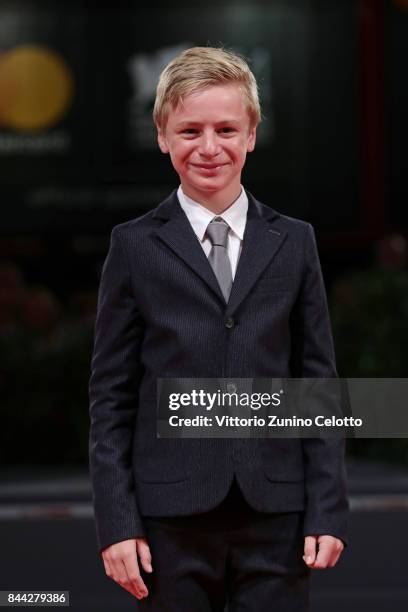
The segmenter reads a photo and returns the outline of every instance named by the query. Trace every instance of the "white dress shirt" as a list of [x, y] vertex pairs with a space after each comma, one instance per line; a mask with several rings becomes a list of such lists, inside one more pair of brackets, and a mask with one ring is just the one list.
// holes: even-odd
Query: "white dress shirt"
[[242, 245], [246, 222], [248, 206], [248, 198], [244, 189], [241, 186], [241, 193], [231, 206], [220, 215], [216, 215], [199, 203], [193, 200], [184, 193], [180, 184], [177, 194], [180, 204], [201, 244], [207, 258], [212, 246], [210, 240], [205, 234], [208, 224], [216, 217], [220, 217], [229, 225], [230, 229], [228, 234], [227, 249], [228, 255], [231, 263], [232, 277], [234, 279], [239, 259], [242, 249]]

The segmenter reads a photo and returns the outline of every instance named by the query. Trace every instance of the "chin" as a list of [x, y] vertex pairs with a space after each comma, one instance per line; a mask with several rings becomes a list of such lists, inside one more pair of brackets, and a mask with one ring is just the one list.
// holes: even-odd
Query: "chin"
[[227, 186], [222, 184], [222, 185], [215, 183], [205, 183], [207, 184], [198, 185], [194, 186], [195, 189], [201, 191], [209, 193], [214, 192], [220, 191], [224, 190]]
[[208, 194], [217, 192], [221, 190], [218, 186], [202, 186], [194, 185], [190, 187], [192, 188], [192, 190], [198, 194], [201, 193], [205, 194], [204, 193]]

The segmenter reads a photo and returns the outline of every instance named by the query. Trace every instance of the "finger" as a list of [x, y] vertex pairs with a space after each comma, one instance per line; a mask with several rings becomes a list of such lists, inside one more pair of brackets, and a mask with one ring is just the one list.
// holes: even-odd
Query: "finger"
[[336, 553], [336, 555], [335, 553], [329, 561], [328, 566], [330, 568], [331, 568], [335, 567], [340, 557], [341, 553]]
[[111, 569], [109, 563], [109, 561], [102, 556], [103, 564], [104, 564], [105, 572], [108, 577], [112, 577], [112, 574]]
[[127, 579], [125, 584], [121, 585], [138, 599], [142, 599], [148, 595], [148, 590], [140, 576], [139, 569], [136, 563], [136, 570], [132, 563], [126, 565], [126, 561], [123, 561]]
[[145, 539], [138, 539], [137, 544], [137, 552], [142, 566], [145, 571], [150, 573], [153, 571], [152, 564], [152, 560], [151, 556], [150, 549]]
[[329, 561], [328, 567], [334, 567], [337, 563], [344, 549], [344, 545], [341, 541], [337, 540], [336, 541], [336, 545], [335, 545], [333, 553], [330, 560]]
[[124, 565], [122, 561], [122, 555], [114, 555], [109, 558], [109, 562], [112, 574], [112, 579], [120, 585], [120, 586], [124, 586], [127, 582], [127, 576], [126, 571]]
[[316, 557], [316, 552], [317, 536], [306, 536], [304, 544], [304, 554], [303, 558], [305, 562], [308, 566], [312, 565], [315, 561]]
[[324, 536], [318, 539], [318, 551], [316, 559], [313, 567], [316, 569], [323, 569], [327, 568], [329, 563], [335, 552], [335, 542], [333, 538], [328, 538]]
[[136, 548], [135, 546], [134, 550], [128, 553], [123, 557], [123, 561], [128, 579], [138, 598], [142, 598], [148, 596], [148, 590], [141, 576], [138, 561]]

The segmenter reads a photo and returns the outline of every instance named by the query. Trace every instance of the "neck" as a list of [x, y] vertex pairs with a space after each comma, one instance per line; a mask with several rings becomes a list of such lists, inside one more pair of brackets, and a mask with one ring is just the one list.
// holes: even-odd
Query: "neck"
[[232, 188], [212, 193], [200, 192], [190, 188], [190, 187], [182, 184], [183, 193], [216, 215], [220, 215], [232, 205], [238, 198], [241, 192], [241, 185], [235, 186]]

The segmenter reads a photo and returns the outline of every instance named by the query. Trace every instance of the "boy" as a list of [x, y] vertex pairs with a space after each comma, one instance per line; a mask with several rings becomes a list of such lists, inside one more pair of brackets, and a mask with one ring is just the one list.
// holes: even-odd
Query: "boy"
[[110, 248], [101, 279], [90, 390], [90, 461], [98, 539], [106, 573], [140, 600], [139, 609], [172, 612], [222, 611], [227, 601], [229, 611], [307, 610], [309, 569], [335, 566], [346, 538], [347, 502], [345, 488], [343, 441], [332, 439], [165, 439], [156, 437], [156, 379], [161, 378], [337, 377], [323, 281], [311, 225], [284, 216], [259, 202], [241, 187], [241, 173], [247, 153], [254, 150], [260, 111], [255, 78], [243, 58], [222, 49], [194, 47], [181, 53], [161, 73], [153, 112], [161, 151], [169, 155], [182, 185], [152, 212], [113, 229]]

